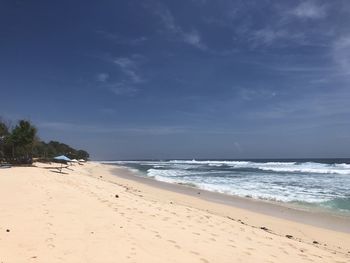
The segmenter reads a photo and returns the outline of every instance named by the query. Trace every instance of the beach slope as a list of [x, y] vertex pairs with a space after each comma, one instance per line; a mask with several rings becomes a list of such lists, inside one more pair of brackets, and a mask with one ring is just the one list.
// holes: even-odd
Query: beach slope
[[[204, 263], [217, 262], [350, 262], [350, 232], [332, 230], [301, 223], [248, 210], [216, 203], [197, 197], [152, 186], [128, 179], [128, 171], [122, 168], [116, 170], [107, 165], [91, 162], [86, 164], [72, 166], [71, 170], [63, 169], [64, 173], [59, 173], [54, 169], [47, 169], [41, 163], [36, 167], [18, 167], [0, 170], [0, 263], [21, 262], [198, 262]], [[116, 176], [112, 173], [118, 173], [124, 176]]]

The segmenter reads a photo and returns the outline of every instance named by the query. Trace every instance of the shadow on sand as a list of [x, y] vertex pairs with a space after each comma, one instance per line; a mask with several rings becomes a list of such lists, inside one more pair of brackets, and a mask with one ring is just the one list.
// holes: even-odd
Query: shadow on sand
[[49, 171], [60, 174], [70, 174], [65, 172], [60, 171], [62, 172], [59, 171], [51, 170]]

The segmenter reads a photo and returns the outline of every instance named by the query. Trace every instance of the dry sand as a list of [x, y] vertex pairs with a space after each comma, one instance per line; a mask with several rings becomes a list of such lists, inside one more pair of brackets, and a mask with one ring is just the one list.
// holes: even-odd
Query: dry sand
[[[311, 215], [315, 222], [303, 222], [298, 212], [277, 208], [270, 210], [280, 212], [262, 212], [246, 201], [248, 209], [244, 209], [244, 201], [237, 207], [209, 200], [201, 195], [196, 196], [178, 191], [171, 191], [135, 180], [124, 168], [114, 169], [113, 172], [124, 176], [113, 176], [111, 166], [91, 162], [83, 165], [74, 165], [71, 170], [64, 169], [64, 174], [40, 167], [0, 169], [0, 263], [21, 262], [203, 262], [350, 262], [350, 224], [349, 219], [330, 217], [322, 221], [319, 214]], [[291, 221], [292, 216], [283, 216], [284, 212], [300, 219]]]

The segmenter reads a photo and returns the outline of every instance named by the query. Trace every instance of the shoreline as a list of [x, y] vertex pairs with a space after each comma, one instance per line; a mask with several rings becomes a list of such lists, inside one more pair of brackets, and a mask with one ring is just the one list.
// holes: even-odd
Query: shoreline
[[[135, 175], [134, 171], [122, 166], [113, 166], [107, 164], [112, 174], [110, 182], [116, 182], [113, 178], [122, 179], [124, 184], [140, 189], [147, 190], [146, 192], [159, 191], [164, 199], [170, 202], [176, 201], [178, 204], [194, 208], [232, 220], [239, 223], [253, 228], [262, 229], [271, 234], [285, 238], [292, 239], [298, 242], [310, 244], [322, 244], [327, 249], [331, 248], [346, 255], [350, 255], [350, 220], [345, 218], [322, 213], [312, 213], [262, 201], [239, 197], [201, 190], [181, 185], [168, 183], [159, 181], [149, 178]], [[331, 241], [327, 238], [333, 235], [337, 236]], [[201, 195], [197, 195], [198, 191], [200, 191]], [[326, 238], [328, 242], [323, 242]]]
[[348, 193], [350, 182], [350, 164], [340, 163], [333, 163], [334, 159], [328, 159], [324, 162], [313, 162], [309, 159], [299, 159], [303, 162], [289, 162], [282, 160], [271, 159], [260, 162], [247, 160], [243, 161], [231, 160], [166, 160], [124, 161], [101, 161], [102, 163], [120, 165], [138, 172], [140, 176], [151, 177], [160, 181], [188, 186], [214, 192], [277, 204], [299, 210], [330, 214], [341, 217], [350, 217], [350, 211]]
[[[340, 232], [350, 233], [350, 216], [340, 214], [336, 214], [325, 211], [315, 209], [303, 209], [303, 207], [291, 205], [286, 203], [243, 197], [205, 190], [198, 188], [180, 184], [161, 181], [149, 177], [143, 176], [140, 172], [122, 165], [110, 164], [104, 164], [116, 169], [118, 170], [114, 171], [116, 176], [131, 180], [165, 190], [183, 194], [219, 204], [226, 205], [251, 211], [263, 214], [293, 221]], [[125, 169], [129, 172], [126, 173], [117, 173], [120, 168]]]
[[[167, 189], [148, 183], [135, 180], [135, 175], [125, 168], [115, 167], [94, 162], [89, 162], [82, 165], [72, 165], [61, 173], [46, 164], [37, 163], [35, 167], [15, 167], [0, 170], [0, 262], [73, 263], [82, 262], [169, 263], [189, 262], [200, 263], [262, 262], [276, 263], [315, 262], [331, 262], [344, 263], [350, 261], [350, 234], [302, 223], [247, 209], [247, 200], [242, 201], [243, 208], [209, 200], [209, 196], [204, 192], [187, 194], [188, 189], [177, 185], [165, 186], [172, 188]], [[337, 225], [337, 219], [331, 218], [332, 224]], [[172, 191], [173, 186], [181, 191]], [[256, 208], [262, 209], [259, 204]]]

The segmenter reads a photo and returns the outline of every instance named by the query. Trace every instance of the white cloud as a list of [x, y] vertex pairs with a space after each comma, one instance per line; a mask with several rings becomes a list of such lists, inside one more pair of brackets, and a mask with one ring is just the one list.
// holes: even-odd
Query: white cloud
[[120, 96], [132, 96], [136, 95], [139, 90], [139, 88], [137, 84], [133, 83], [130, 81], [113, 81], [115, 82], [110, 81], [108, 82], [102, 83], [101, 88], [107, 90], [115, 95]]
[[346, 75], [350, 75], [350, 35], [342, 37], [341, 37], [334, 42], [333, 49], [333, 57], [337, 65], [340, 67], [341, 73]]
[[303, 1], [290, 12], [293, 15], [301, 18], [318, 19], [323, 18], [327, 15], [326, 13], [326, 9], [324, 5], [319, 5], [314, 1], [310, 0], [308, 1]]
[[98, 75], [97, 73], [96, 79], [97, 77], [97, 81], [102, 82], [106, 82], [109, 78], [109, 74], [107, 73], [99, 73]]
[[125, 68], [134, 68], [136, 67], [136, 63], [132, 60], [130, 58], [124, 57], [119, 57], [121, 58], [116, 58], [114, 61], [114, 63], [118, 65], [122, 68], [124, 69]]
[[[277, 25], [272, 26], [267, 26], [258, 30], [254, 30], [245, 32], [244, 34], [248, 34], [248, 39], [252, 45], [252, 48], [263, 46], [268, 46], [275, 45], [278, 47], [283, 47], [295, 45], [300, 46], [313, 44], [307, 39], [307, 35], [302, 31], [298, 31], [292, 30], [286, 27], [281, 27]], [[320, 46], [322, 44], [316, 43]]]
[[117, 65], [118, 65], [120, 69], [129, 79], [132, 83], [141, 83], [145, 81], [137, 72], [138, 62], [132, 59], [125, 57], [121, 57], [119, 58], [115, 58], [113, 62]]
[[176, 24], [174, 16], [168, 8], [162, 5], [158, 5], [155, 9], [154, 7], [154, 12], [161, 20], [163, 25], [168, 31], [176, 36], [177, 36], [180, 41], [188, 44], [196, 48], [203, 50], [207, 48], [205, 44], [203, 42], [200, 35], [197, 30], [193, 30], [190, 32], [188, 32], [184, 30], [177, 24]]
[[100, 84], [99, 86], [104, 89], [108, 90], [114, 94], [120, 96], [124, 95], [131, 96], [135, 95], [140, 89], [140, 85], [148, 81], [141, 75], [139, 73], [141, 65], [145, 62], [145, 56], [134, 54], [128, 57], [120, 57], [114, 58], [109, 55], [103, 56], [99, 56], [98, 58], [110, 63], [115, 64], [123, 75], [116, 81], [112, 78], [110, 74], [106, 73], [101, 73], [97, 74], [96, 79]]
[[66, 132], [66, 131], [71, 132], [80, 132], [82, 131], [90, 133], [120, 133], [135, 134], [158, 135], [167, 134], [182, 133], [186, 131], [187, 129], [183, 127], [179, 126], [160, 126], [128, 127], [124, 127], [126, 126], [121, 127], [113, 125], [108, 126], [96, 124], [96, 125], [74, 123], [64, 122], [53, 122], [41, 122], [37, 125], [42, 128], [47, 129]]
[[264, 28], [253, 32], [253, 36], [252, 38], [264, 44], [268, 45], [274, 42], [279, 39], [284, 38], [286, 38], [288, 35], [286, 31], [284, 30], [274, 30], [270, 28]]
[[179, 27], [175, 24], [175, 20], [172, 14], [168, 8], [159, 5], [155, 10], [156, 15], [158, 15], [162, 21], [163, 25], [169, 30], [176, 33], [182, 31], [180, 27]]
[[271, 99], [277, 96], [277, 92], [273, 90], [263, 89], [255, 89], [243, 88], [239, 90], [239, 94], [242, 99], [246, 101], [259, 100], [264, 100]]
[[134, 38], [126, 37], [113, 33], [103, 30], [96, 30], [95, 32], [103, 37], [112, 41], [117, 44], [122, 45], [129, 45], [133, 46], [138, 45], [148, 40], [148, 38], [144, 36], [136, 37]]
[[138, 88], [127, 83], [119, 82], [121, 83], [114, 83], [109, 85], [109, 90], [113, 93], [118, 96], [123, 95], [133, 96], [134, 95], [138, 92]]
[[197, 31], [193, 31], [190, 33], [183, 33], [183, 38], [184, 42], [185, 42], [191, 45], [203, 50], [207, 48], [206, 47], [203, 43], [200, 36]]

